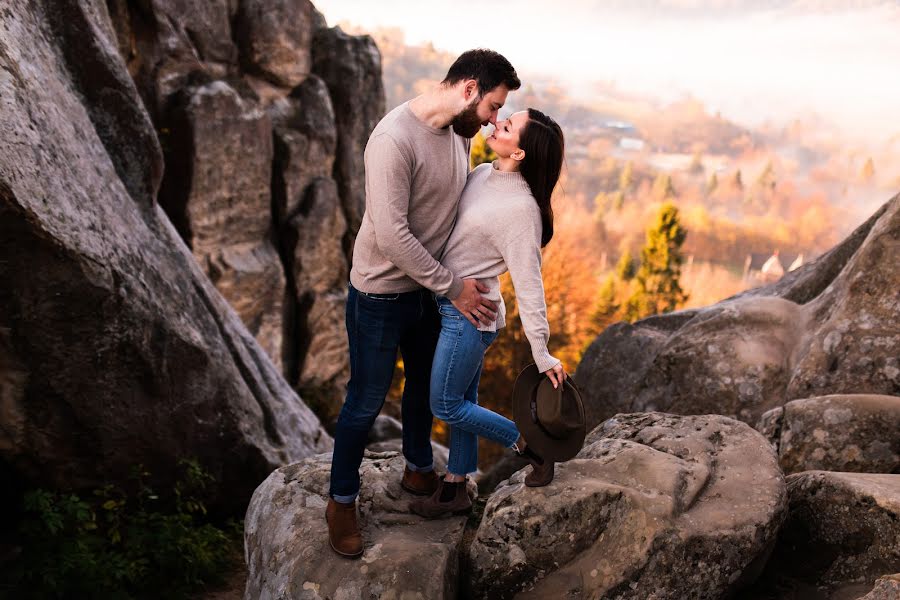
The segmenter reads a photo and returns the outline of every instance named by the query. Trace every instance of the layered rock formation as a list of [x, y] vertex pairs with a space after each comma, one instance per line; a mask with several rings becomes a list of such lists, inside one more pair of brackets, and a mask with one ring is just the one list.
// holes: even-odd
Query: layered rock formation
[[[269, 230], [268, 218], [232, 210], [238, 198], [265, 210], [269, 192], [257, 189], [272, 147], [268, 118], [223, 81], [179, 86], [175, 76], [203, 55], [222, 63], [233, 58], [229, 36], [214, 28], [229, 27], [226, 2], [195, 4], [183, 13], [184, 3], [148, 2], [149, 10], [162, 11], [153, 34], [173, 41], [170, 54], [147, 56], [136, 50], [151, 34], [134, 14], [123, 22], [134, 28], [116, 36], [105, 3], [90, 0], [10, 1], [0, 11], [0, 119], [5, 129], [0, 141], [0, 428], [1, 459], [32, 484], [84, 488], [123, 478], [139, 463], [165, 482], [180, 458], [195, 457], [222, 483], [215, 503], [232, 508], [243, 505], [256, 485], [276, 466], [331, 448], [329, 437], [207, 278], [211, 273], [234, 288], [246, 285], [244, 274], [268, 273], [272, 246], [255, 237]], [[185, 120], [192, 164], [186, 215], [201, 205], [211, 207], [189, 220], [195, 249], [210, 248], [202, 269], [155, 200], [164, 158], [152, 122], [116, 47], [139, 61], [134, 72], [139, 80], [154, 68], [154, 95], [164, 89], [179, 90], [177, 109]], [[215, 223], [235, 221], [248, 236], [213, 253], [210, 242], [227, 238]], [[218, 160], [236, 160], [229, 181], [215, 181]], [[281, 326], [265, 318], [265, 305], [256, 330], [277, 331]], [[124, 3], [110, 2], [121, 25]], [[181, 29], [187, 19], [201, 30]], [[263, 300], [257, 294], [247, 294], [246, 301]], [[238, 157], [246, 144], [252, 155]], [[277, 293], [262, 303], [278, 303]], [[180, 52], [191, 39], [192, 52]]]
[[110, 15], [120, 50], [161, 138], [167, 170], [158, 199], [202, 267], [291, 384], [312, 400], [323, 417], [334, 417], [348, 373], [343, 315], [350, 248], [364, 208], [363, 148], [372, 129], [385, 111], [379, 51], [370, 37], [348, 36], [337, 28], [329, 30], [309, 0], [185, 3], [172, 0], [154, 0], [144, 3], [110, 0]]
[[575, 374], [586, 400], [590, 423], [596, 424], [618, 412], [658, 410], [682, 414], [715, 413], [729, 415], [754, 424], [764, 412], [795, 399], [831, 394], [866, 394], [900, 395], [900, 296], [900, 271], [896, 267], [900, 229], [900, 196], [896, 196], [838, 247], [770, 286], [745, 293], [706, 308], [687, 310], [648, 318], [634, 324], [618, 323], [605, 330], [586, 352]]

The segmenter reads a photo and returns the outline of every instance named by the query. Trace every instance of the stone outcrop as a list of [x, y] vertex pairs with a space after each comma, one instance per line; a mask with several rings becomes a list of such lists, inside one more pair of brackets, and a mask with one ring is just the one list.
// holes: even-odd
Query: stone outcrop
[[[0, 148], [0, 457], [32, 485], [85, 488], [124, 478], [140, 463], [163, 482], [171, 479], [178, 459], [195, 457], [222, 484], [215, 504], [232, 508], [243, 504], [257, 484], [275, 467], [330, 448], [332, 442], [212, 284], [155, 201], [164, 159], [151, 122], [118, 51], [123, 36], [116, 37], [105, 3], [90, 0], [12, 1], [4, 5], [0, 28], [0, 117], [5, 128]], [[187, 97], [198, 100], [195, 128], [213, 128], [218, 110], [248, 121], [232, 124], [223, 144], [254, 143], [266, 149], [265, 116], [249, 107], [222, 83], [188, 91]], [[223, 203], [221, 215], [202, 222], [204, 228], [218, 218], [238, 218], [227, 210], [232, 197], [211, 190], [205, 198]], [[205, 134], [194, 137], [202, 148], [203, 165], [213, 169], [214, 144]], [[224, 256], [222, 261], [247, 264], [257, 259], [256, 250]], [[235, 194], [257, 194], [242, 173], [233, 180], [242, 186]], [[227, 52], [227, 43], [210, 35], [208, 52]], [[222, 2], [191, 9], [205, 13]], [[247, 227], [265, 227], [260, 223], [247, 221]]]
[[757, 427], [776, 447], [782, 469], [787, 474], [810, 470], [881, 473], [900, 473], [900, 396], [861, 395], [837, 395], [795, 400], [764, 414]]
[[719, 413], [755, 424], [762, 414], [793, 399], [838, 393], [900, 395], [900, 299], [900, 271], [889, 257], [896, 255], [900, 230], [900, 196], [896, 196], [835, 249], [771, 285], [730, 298], [712, 306], [652, 317], [632, 324], [618, 323], [606, 329], [586, 352], [575, 377], [584, 391], [589, 424], [595, 424], [618, 412], [659, 410], [681, 414]]
[[282, 87], [291, 88], [301, 83], [311, 71], [310, 49], [313, 33], [313, 5], [307, 0], [241, 0], [238, 5], [235, 34], [240, 49], [241, 63], [246, 71]]
[[359, 229], [365, 205], [364, 168], [364, 151], [369, 134], [385, 112], [385, 100], [380, 64], [380, 54], [373, 40], [368, 36], [351, 36], [336, 28], [321, 29], [316, 32], [312, 48], [312, 70], [327, 84], [334, 108], [337, 126], [337, 151], [334, 171], [349, 228], [351, 240]]
[[822, 593], [847, 588], [871, 587], [879, 577], [900, 571], [900, 475], [847, 473], [810, 471], [789, 476], [787, 480], [789, 495], [789, 514], [765, 574], [765, 578], [774, 579], [781, 575], [806, 584]]
[[[350, 561], [337, 555], [329, 549], [324, 512], [327, 503], [331, 456], [327, 453], [274, 471], [254, 493], [245, 520], [245, 551], [249, 574], [244, 597], [248, 600], [276, 598], [416, 598], [453, 599], [457, 597], [459, 570], [458, 554], [466, 522], [466, 517], [427, 521], [411, 513], [407, 505], [415, 498], [399, 486], [406, 460], [396, 452], [367, 453], [361, 468], [362, 486], [358, 504], [365, 549], [360, 560]], [[439, 471], [447, 468], [437, 459]]]
[[722, 598], [754, 579], [766, 559], [784, 515], [787, 500], [784, 482], [773, 451], [764, 438], [744, 423], [714, 415], [680, 417], [658, 413], [618, 415], [591, 432], [577, 458], [557, 466], [556, 478], [548, 488], [525, 488], [521, 470], [492, 494], [464, 565], [472, 597], [517, 598], [583, 597], [680, 599], [689, 597]]
[[291, 384], [311, 399], [324, 418], [331, 418], [339, 405], [348, 375], [343, 314], [351, 244], [364, 207], [364, 176], [362, 155], [369, 133], [385, 112], [380, 55], [371, 38], [345, 35], [339, 28], [329, 29], [309, 0], [218, 0], [200, 3], [160, 0], [137, 3], [124, 0], [107, 0], [116, 43], [159, 134], [167, 167], [159, 200], [204, 269]]
[[872, 591], [859, 600], [895, 600], [900, 597], [900, 573], [892, 575], [886, 576], [878, 579]]
[[268, 115], [252, 97], [243, 97], [225, 81], [215, 80], [205, 84], [186, 87], [173, 95], [167, 117], [165, 141], [169, 149], [166, 156], [167, 171], [159, 197], [160, 202], [214, 284], [234, 308], [275, 364], [281, 371], [285, 276], [270, 233], [272, 228], [270, 183], [273, 154], [272, 127]]

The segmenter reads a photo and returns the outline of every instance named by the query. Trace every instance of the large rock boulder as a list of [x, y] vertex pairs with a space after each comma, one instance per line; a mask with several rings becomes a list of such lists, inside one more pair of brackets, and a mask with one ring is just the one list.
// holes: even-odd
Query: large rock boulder
[[310, 72], [310, 48], [313, 32], [313, 5], [307, 0], [240, 0], [236, 24], [236, 36], [241, 52], [241, 61], [245, 70], [266, 79], [279, 86], [291, 88], [301, 83]]
[[315, 180], [308, 186], [305, 201], [290, 218], [284, 227], [283, 246], [288, 251], [296, 303], [298, 351], [303, 358], [298, 362], [295, 382], [301, 390], [317, 390], [319, 395], [327, 398], [327, 410], [320, 413], [327, 421], [339, 411], [350, 369], [345, 316], [349, 268], [343, 254], [342, 242], [347, 226], [341, 207], [336, 186], [332, 179], [321, 178]]
[[[331, 455], [325, 454], [276, 470], [254, 492], [245, 520], [245, 557], [249, 572], [245, 593], [245, 600], [284, 598], [356, 599], [361, 598], [402, 598], [453, 599], [457, 597], [459, 570], [458, 555], [467, 517], [455, 517], [439, 520], [425, 520], [408, 511], [409, 502], [415, 498], [399, 486], [406, 460], [397, 452], [367, 453], [361, 468], [362, 486], [358, 501], [361, 529], [364, 539], [364, 552], [360, 560], [350, 561], [335, 554], [329, 546], [324, 515], [328, 497]], [[438, 460], [437, 469], [442, 470], [447, 467]]]
[[273, 198], [276, 222], [280, 227], [301, 208], [309, 186], [315, 179], [332, 177], [337, 143], [337, 132], [334, 113], [328, 89], [319, 77], [311, 75], [288, 96], [278, 99], [269, 106], [268, 110], [274, 129], [275, 155], [273, 169]]
[[464, 567], [473, 597], [649, 599], [722, 598], [754, 579], [766, 559], [784, 517], [787, 499], [784, 481], [773, 450], [762, 436], [742, 422], [715, 415], [681, 417], [659, 413], [617, 415], [590, 433], [577, 458], [557, 466], [556, 480], [545, 488], [526, 488], [523, 470], [498, 487], [488, 501], [481, 524], [468, 551]]
[[900, 571], [900, 475], [845, 473], [810, 471], [789, 476], [787, 480], [789, 495], [789, 514], [763, 579], [775, 581], [786, 579], [796, 589], [804, 585], [820, 593], [832, 593], [838, 590], [870, 589], [879, 577]]
[[768, 437], [778, 451], [780, 465], [786, 474], [810, 470], [882, 473], [900, 473], [900, 396], [861, 395], [833, 395], [792, 401], [763, 415], [757, 428]]
[[228, 507], [242, 506], [258, 484], [275, 467], [330, 448], [331, 440], [210, 282], [154, 199], [161, 177], [161, 152], [150, 120], [119, 55], [104, 3], [87, 0], [12, 0], [4, 5], [0, 30], [0, 120], [6, 129], [0, 139], [0, 348], [0, 458], [33, 485], [86, 488], [125, 478], [140, 463], [162, 481], [170, 483], [178, 460], [193, 456], [221, 482], [214, 503]]
[[327, 84], [331, 97], [337, 125], [337, 150], [334, 168], [334, 177], [338, 184], [351, 237], [359, 230], [365, 205], [364, 151], [369, 135], [385, 112], [385, 97], [381, 71], [381, 56], [375, 43], [370, 36], [349, 36], [338, 27], [319, 30], [315, 33], [312, 48], [312, 70]]
[[895, 600], [900, 598], [900, 573], [896, 574], [890, 575], [878, 579], [872, 591], [859, 600]]
[[286, 282], [279, 257], [272, 240], [271, 175], [273, 154], [272, 127], [268, 114], [257, 105], [252, 97], [243, 97], [226, 81], [216, 80], [196, 87], [186, 87], [175, 96], [168, 117], [169, 135], [166, 156], [167, 171], [160, 194], [160, 202], [214, 284], [235, 309], [280, 371], [282, 363], [283, 312]]
[[774, 284], [723, 301], [715, 305], [648, 318], [633, 324], [619, 323], [606, 329], [590, 346], [576, 372], [576, 379], [584, 393], [589, 424], [595, 424], [618, 412], [660, 410], [681, 414], [719, 413], [754, 423], [767, 411], [793, 399], [836, 393], [900, 395], [900, 330], [895, 326], [900, 319], [900, 271], [889, 257], [896, 254], [900, 229], [900, 194], [886, 203], [876, 214], [836, 248]]
[[107, 6], [120, 54], [125, 61], [152, 118], [157, 122], [164, 112], [168, 99], [199, 73], [211, 78], [223, 77], [235, 71], [238, 55], [232, 28], [236, 16], [237, 4], [234, 0], [210, 0], [203, 2], [185, 2], [181, 0], [148, 0], [137, 3], [126, 0], [107, 0]]

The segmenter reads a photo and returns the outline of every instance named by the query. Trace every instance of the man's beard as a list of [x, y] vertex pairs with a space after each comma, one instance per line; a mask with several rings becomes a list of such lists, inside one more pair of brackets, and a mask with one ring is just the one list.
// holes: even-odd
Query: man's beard
[[477, 112], [478, 100], [476, 99], [472, 104], [459, 113], [452, 119], [451, 124], [455, 133], [466, 138], [473, 138], [481, 129], [483, 120], [479, 118]]

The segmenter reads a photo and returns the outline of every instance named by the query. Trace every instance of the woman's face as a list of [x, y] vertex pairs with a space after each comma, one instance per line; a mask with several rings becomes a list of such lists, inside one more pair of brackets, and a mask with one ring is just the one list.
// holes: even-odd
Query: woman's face
[[494, 131], [486, 140], [487, 145], [501, 158], [507, 158], [511, 156], [519, 160], [525, 156], [519, 147], [520, 133], [527, 123], [529, 119], [527, 111], [521, 111], [511, 115], [508, 119], [497, 122]]

